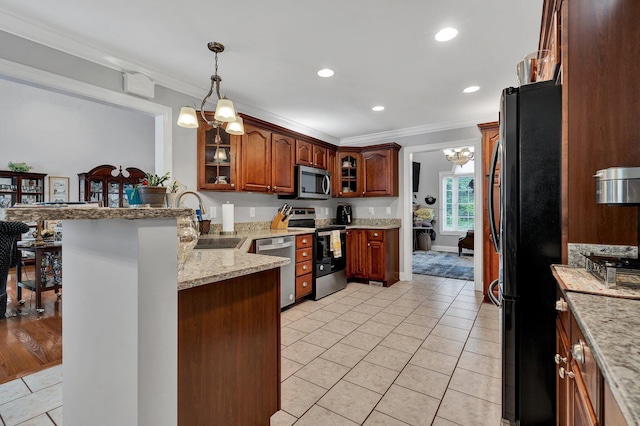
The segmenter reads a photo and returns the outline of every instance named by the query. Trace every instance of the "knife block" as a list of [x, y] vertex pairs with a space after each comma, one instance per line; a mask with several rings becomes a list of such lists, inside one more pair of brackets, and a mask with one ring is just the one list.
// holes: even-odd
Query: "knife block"
[[271, 229], [284, 229], [288, 228], [288, 224], [289, 220], [288, 216], [283, 222], [282, 220], [283, 216], [281, 212], [277, 212], [277, 213], [271, 224]]

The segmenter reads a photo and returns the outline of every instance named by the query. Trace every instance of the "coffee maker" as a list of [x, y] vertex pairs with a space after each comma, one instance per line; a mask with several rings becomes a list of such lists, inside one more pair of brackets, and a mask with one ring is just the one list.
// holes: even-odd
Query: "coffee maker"
[[336, 220], [337, 224], [344, 225], [350, 225], [352, 222], [352, 206], [345, 204], [341, 204], [337, 206]]

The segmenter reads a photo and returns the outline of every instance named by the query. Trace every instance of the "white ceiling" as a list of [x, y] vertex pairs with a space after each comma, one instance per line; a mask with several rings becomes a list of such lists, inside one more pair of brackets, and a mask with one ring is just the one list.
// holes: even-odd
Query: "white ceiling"
[[[360, 136], [393, 131], [418, 132], [459, 127], [497, 119], [501, 88], [516, 85], [516, 64], [528, 53], [537, 49], [543, 0], [325, 0], [319, 1], [297, 0], [176, 1], [128, 0], [93, 1], [81, 0], [0, 0], [0, 29], [120, 70], [141, 72], [160, 84], [200, 98], [206, 94], [214, 67], [214, 55], [206, 47], [209, 41], [220, 41], [227, 48], [219, 57], [219, 74], [222, 78], [222, 92], [235, 102], [238, 110], [263, 111], [347, 142]], [[443, 44], [434, 40], [434, 34], [446, 25], [458, 28], [458, 37]], [[332, 68], [336, 74], [331, 78], [319, 78], [315, 72], [324, 67]], [[469, 85], [480, 85], [480, 91], [468, 95], [461, 92]], [[373, 105], [385, 105], [385, 112], [371, 112]]]

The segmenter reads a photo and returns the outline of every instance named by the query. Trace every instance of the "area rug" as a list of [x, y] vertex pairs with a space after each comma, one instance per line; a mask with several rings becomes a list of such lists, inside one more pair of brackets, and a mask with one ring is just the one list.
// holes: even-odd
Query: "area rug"
[[413, 274], [427, 275], [468, 280], [472, 281], [474, 278], [474, 260], [473, 255], [464, 254], [459, 257], [457, 253], [433, 251], [418, 251], [413, 254]]

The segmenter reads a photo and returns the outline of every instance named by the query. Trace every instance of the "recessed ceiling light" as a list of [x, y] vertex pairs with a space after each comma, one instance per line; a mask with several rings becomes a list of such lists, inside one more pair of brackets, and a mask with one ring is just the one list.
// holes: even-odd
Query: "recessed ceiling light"
[[481, 88], [478, 86], [470, 86], [464, 89], [463, 88], [463, 93], [472, 93], [477, 91]]
[[441, 29], [435, 36], [435, 40], [443, 42], [448, 41], [456, 37], [458, 32], [455, 28], [449, 27]]
[[330, 69], [326, 68], [324, 69], [322, 69], [317, 72], [318, 76], [323, 77], [331, 77], [334, 75], [334, 71]]
[[382, 111], [386, 108], [383, 106], [374, 106], [373, 108], [372, 106], [372, 110], [377, 112]]

